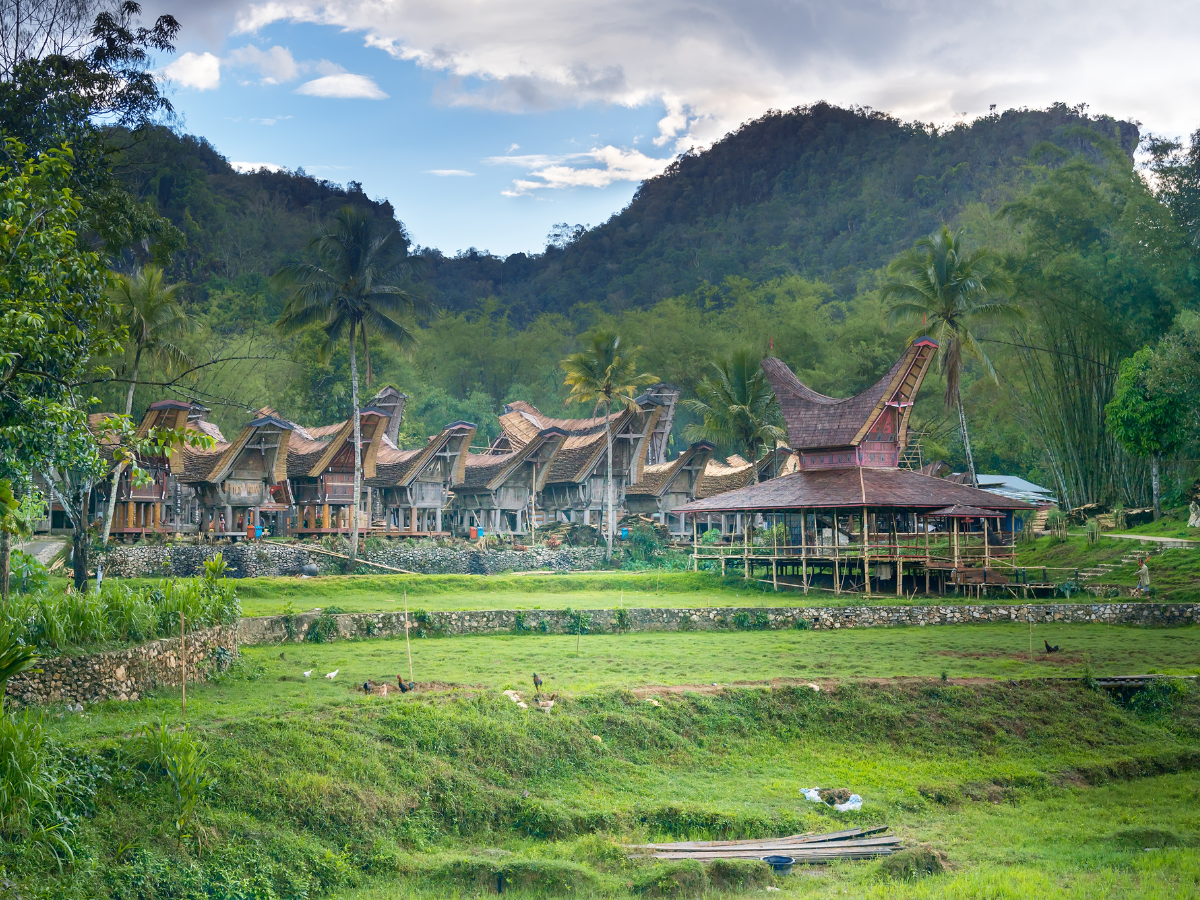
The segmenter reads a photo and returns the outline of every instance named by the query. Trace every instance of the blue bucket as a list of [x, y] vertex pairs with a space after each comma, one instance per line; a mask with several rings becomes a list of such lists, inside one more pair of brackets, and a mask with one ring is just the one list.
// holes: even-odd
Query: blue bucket
[[790, 875], [795, 861], [793, 857], [780, 855], [771, 855], [762, 857], [762, 861], [768, 863], [773, 869], [776, 875]]

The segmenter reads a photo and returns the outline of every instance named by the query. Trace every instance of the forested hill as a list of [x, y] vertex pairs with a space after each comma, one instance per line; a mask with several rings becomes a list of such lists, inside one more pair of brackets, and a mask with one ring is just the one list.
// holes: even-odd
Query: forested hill
[[[681, 156], [664, 174], [641, 185], [629, 207], [564, 248], [550, 247], [540, 254], [514, 254], [505, 259], [473, 252], [450, 255], [426, 249], [423, 272], [432, 300], [452, 311], [472, 309], [487, 297], [498, 297], [515, 322], [527, 322], [543, 311], [566, 312], [578, 303], [596, 302], [613, 309], [641, 306], [737, 275], [758, 281], [785, 274], [798, 274], [832, 284], [836, 296], [852, 297], [861, 277], [976, 201], [995, 209], [1022, 181], [1022, 163], [1039, 142], [1048, 141], [1073, 149], [1086, 146], [1072, 133], [1082, 125], [1113, 136], [1131, 155], [1139, 139], [1137, 126], [1059, 105], [1044, 111], [1009, 111], [945, 130], [903, 123], [885, 114], [819, 104], [750, 121], [704, 152]], [[187, 248], [177, 254], [171, 275], [203, 294], [216, 283], [270, 275], [283, 260], [302, 252], [317, 222], [348, 202], [368, 208], [384, 219], [396, 215], [388, 201], [370, 200], [357, 183], [342, 186], [294, 172], [240, 174], [204, 139], [157, 129], [122, 153], [120, 173], [139, 197], [149, 198], [187, 235]]]
[[521, 319], [548, 309], [563, 312], [579, 302], [604, 302], [613, 307], [640, 306], [736, 275], [758, 280], [793, 272], [832, 283], [837, 294], [853, 295], [860, 273], [884, 265], [892, 256], [978, 200], [995, 208], [1022, 179], [1022, 162], [1040, 141], [1050, 141], [1072, 149], [1085, 146], [1071, 132], [1084, 125], [1113, 137], [1131, 155], [1140, 139], [1137, 126], [1058, 105], [1045, 111], [1011, 110], [943, 131], [905, 123], [881, 113], [820, 105], [769, 114], [746, 124], [704, 152], [680, 157], [664, 174], [642, 184], [629, 206], [564, 249], [550, 248], [540, 257], [516, 254], [504, 260], [480, 255], [430, 259], [429, 275], [444, 306], [467, 309], [483, 296], [498, 295]]
[[165, 128], [155, 128], [133, 141], [125, 134], [116, 134], [114, 143], [123, 148], [117, 155], [116, 171], [128, 188], [140, 198], [149, 200], [186, 235], [186, 248], [176, 253], [170, 275], [201, 289], [215, 279], [235, 282], [250, 276], [271, 276], [282, 262], [303, 252], [313, 235], [315, 225], [348, 203], [370, 209], [378, 218], [393, 219], [396, 213], [389, 202], [368, 199], [358, 182], [343, 186], [299, 173], [262, 171], [240, 174], [205, 138], [176, 134]]

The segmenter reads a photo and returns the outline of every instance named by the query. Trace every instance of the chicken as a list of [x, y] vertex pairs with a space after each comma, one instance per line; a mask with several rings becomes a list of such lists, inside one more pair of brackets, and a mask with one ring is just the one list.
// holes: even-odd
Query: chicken
[[536, 700], [538, 708], [544, 711], [549, 715], [555, 703], [557, 694], [552, 694], [548, 700]]
[[533, 674], [533, 681], [535, 688], [535, 697], [539, 693], [542, 686], [543, 682], [535, 671]]
[[1047, 654], [1052, 654], [1058, 652], [1060, 648], [1058, 645], [1051, 645], [1046, 641], [1044, 639], [1045, 648]]
[[372, 690], [372, 684], [369, 680], [363, 683], [362, 687], [365, 694], [370, 694]]
[[327, 673], [324, 677], [330, 680], [334, 680], [338, 673], [339, 673], [340, 669], [335, 669], [333, 672]]
[[311, 669], [302, 673], [305, 678], [309, 678], [314, 670]]
[[399, 690], [403, 693], [406, 693], [414, 689], [415, 685], [415, 681], [406, 685], [402, 678], [398, 673], [397, 678]]

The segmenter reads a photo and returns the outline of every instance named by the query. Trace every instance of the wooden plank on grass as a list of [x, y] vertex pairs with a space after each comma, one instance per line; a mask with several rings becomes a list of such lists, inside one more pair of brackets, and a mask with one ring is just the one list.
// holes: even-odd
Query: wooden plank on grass
[[630, 845], [624, 845], [629, 849], [648, 849], [681, 850], [721, 847], [735, 847], [739, 845], [755, 845], [766, 842], [774, 844], [797, 844], [820, 843], [843, 840], [855, 837], [862, 837], [886, 831], [889, 827], [885, 825], [865, 829], [855, 828], [829, 833], [806, 833], [777, 838], [743, 839], [737, 840], [676, 842]]

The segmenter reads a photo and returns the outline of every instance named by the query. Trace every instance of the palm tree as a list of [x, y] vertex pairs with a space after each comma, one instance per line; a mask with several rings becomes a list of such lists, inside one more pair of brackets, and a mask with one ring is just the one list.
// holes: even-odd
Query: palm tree
[[[133, 354], [132, 366], [124, 414], [131, 417], [135, 392], [144, 363], [169, 371], [182, 369], [191, 363], [188, 356], [176, 341], [192, 330], [193, 321], [175, 297], [180, 284], [165, 285], [163, 281], [163, 269], [153, 265], [148, 265], [133, 274], [116, 274], [109, 295], [116, 311], [116, 321], [127, 329], [131, 342], [126, 351]], [[104, 522], [102, 543], [108, 544], [120, 477], [128, 464], [122, 461], [114, 469]]]
[[560, 364], [566, 375], [565, 384], [571, 388], [569, 399], [583, 403], [595, 403], [594, 413], [603, 407], [605, 419], [606, 447], [606, 460], [605, 493], [607, 513], [606, 544], [606, 559], [611, 561], [614, 529], [614, 504], [612, 478], [612, 434], [610, 417], [613, 405], [634, 406], [633, 398], [637, 389], [659, 381], [655, 375], [637, 373], [637, 356], [641, 348], [637, 347], [627, 351], [621, 347], [621, 338], [612, 330], [598, 329], [585, 337], [584, 349], [565, 358]]
[[972, 485], [978, 485], [960, 391], [961, 375], [967, 356], [979, 361], [998, 384], [998, 377], [992, 363], [980, 345], [972, 330], [973, 326], [1017, 321], [1023, 317], [1022, 309], [1003, 295], [1011, 289], [1012, 281], [998, 256], [987, 248], [969, 250], [964, 247], [963, 231], [951, 232], [945, 225], [897, 257], [888, 268], [889, 280], [882, 287], [882, 297], [887, 303], [890, 323], [921, 318], [922, 325], [909, 338], [910, 345], [921, 334], [929, 334], [939, 342], [939, 368], [946, 381], [944, 400], [946, 409], [957, 408], [960, 430]]
[[[708, 440], [721, 445], [735, 447], [753, 463], [757, 462], [760, 448], [786, 438], [786, 432], [782, 426], [782, 416], [776, 397], [760, 365], [761, 358], [748, 348], [734, 350], [731, 358], [710, 364], [712, 372], [703, 376], [696, 387], [697, 399], [683, 400], [682, 407], [700, 416], [701, 421], [687, 426], [683, 432], [688, 440]], [[758, 482], [757, 465], [753, 465], [753, 484]]]
[[320, 354], [327, 361], [338, 341], [347, 337], [350, 357], [354, 445], [354, 500], [351, 506], [349, 569], [353, 571], [358, 549], [358, 511], [362, 486], [362, 452], [356, 340], [360, 333], [368, 360], [367, 332], [372, 332], [403, 348], [415, 344], [414, 332], [397, 320], [399, 316], [431, 312], [431, 306], [400, 285], [411, 273], [404, 236], [394, 223], [382, 224], [362, 210], [346, 206], [309, 242], [318, 262], [287, 265], [276, 276], [277, 283], [291, 294], [276, 325], [288, 335], [313, 325], [321, 326], [326, 338]]

